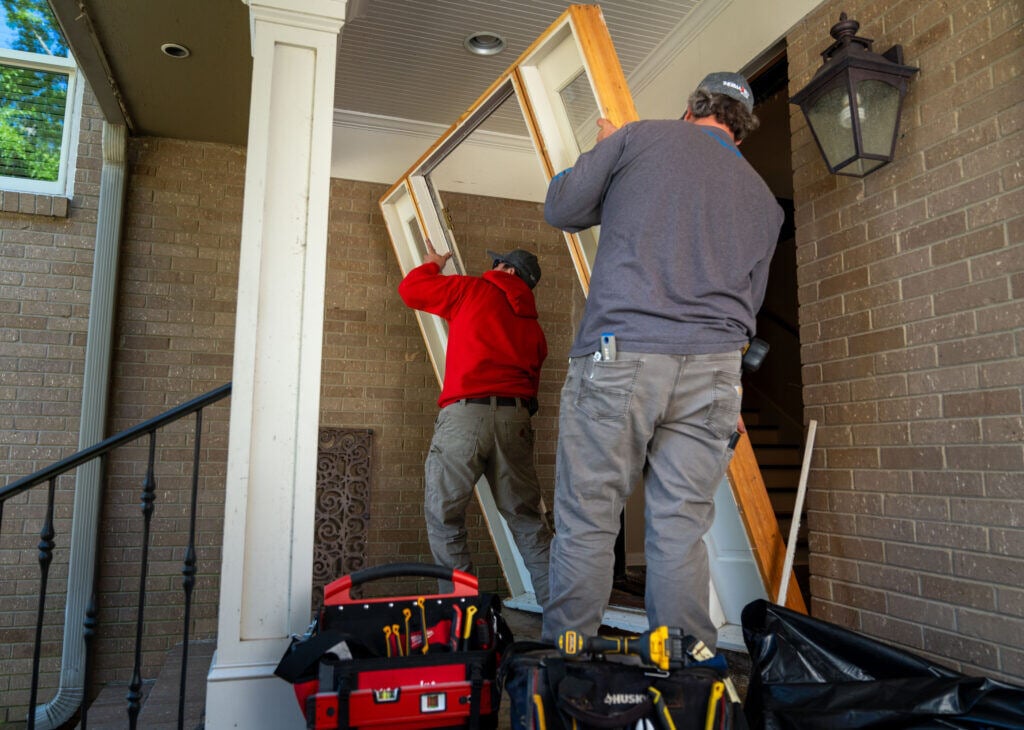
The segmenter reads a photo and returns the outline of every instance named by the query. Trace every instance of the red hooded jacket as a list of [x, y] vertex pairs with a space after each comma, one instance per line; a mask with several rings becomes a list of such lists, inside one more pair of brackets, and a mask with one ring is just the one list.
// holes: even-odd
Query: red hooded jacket
[[489, 396], [533, 398], [537, 396], [541, 366], [547, 355], [546, 340], [538, 321], [535, 299], [530, 288], [519, 276], [496, 270], [487, 271], [480, 277], [441, 274], [437, 264], [426, 263], [410, 271], [399, 285], [398, 292], [407, 306], [443, 317], [449, 324], [444, 383], [438, 402], [440, 408], [461, 399]]

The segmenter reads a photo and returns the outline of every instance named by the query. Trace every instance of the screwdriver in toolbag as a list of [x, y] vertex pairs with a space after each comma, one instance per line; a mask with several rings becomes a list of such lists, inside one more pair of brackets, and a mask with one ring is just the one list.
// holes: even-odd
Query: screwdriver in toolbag
[[567, 657], [573, 657], [585, 653], [626, 654], [640, 657], [642, 661], [663, 671], [684, 667], [685, 661], [684, 633], [678, 628], [661, 626], [637, 636], [619, 637], [586, 636], [574, 630], [567, 630], [558, 637], [557, 644], [562, 654]]

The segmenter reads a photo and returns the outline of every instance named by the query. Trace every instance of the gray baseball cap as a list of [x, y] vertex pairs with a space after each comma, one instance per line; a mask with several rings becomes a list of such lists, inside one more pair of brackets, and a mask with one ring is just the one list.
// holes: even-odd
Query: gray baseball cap
[[749, 112], [753, 111], [754, 102], [752, 92], [746, 78], [740, 74], [729, 72], [715, 72], [706, 76], [697, 87], [706, 89], [709, 93], [723, 94], [743, 103]]
[[539, 281], [541, 276], [541, 271], [537, 257], [529, 252], [521, 249], [517, 249], [505, 254], [501, 254], [488, 250], [487, 254], [492, 258], [492, 266], [499, 262], [507, 264], [515, 268], [517, 275], [525, 281], [532, 290]]

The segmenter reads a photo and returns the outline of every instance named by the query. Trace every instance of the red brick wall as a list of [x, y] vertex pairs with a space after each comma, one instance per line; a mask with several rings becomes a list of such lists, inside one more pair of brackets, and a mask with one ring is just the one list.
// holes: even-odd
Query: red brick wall
[[841, 10], [861, 23], [860, 35], [875, 39], [876, 53], [901, 42], [908, 63], [922, 69], [910, 81], [895, 162], [861, 180], [829, 175], [796, 106], [792, 120], [805, 416], [819, 421], [808, 508], [814, 614], [926, 655], [964, 671], [1018, 679], [1024, 676], [1024, 425], [1022, 418], [1024, 291], [1024, 179], [1020, 155], [1024, 122], [1021, 5], [1013, 0], [955, 3], [907, 1], [858, 2], [827, 2], [803, 20], [787, 37], [792, 94], [811, 78]]

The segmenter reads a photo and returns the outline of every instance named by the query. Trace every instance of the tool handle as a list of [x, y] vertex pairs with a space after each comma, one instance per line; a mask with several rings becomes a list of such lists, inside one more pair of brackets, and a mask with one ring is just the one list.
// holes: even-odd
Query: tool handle
[[474, 618], [477, 611], [477, 606], [471, 605], [467, 607], [465, 614], [465, 622], [464, 633], [462, 637], [464, 639], [469, 639], [472, 631]]
[[449, 646], [452, 651], [458, 651], [460, 647], [460, 643], [463, 621], [463, 613], [461, 608], [457, 603], [452, 605], [453, 616], [449, 638]]
[[586, 637], [576, 630], [567, 630], [558, 637], [557, 644], [563, 656], [574, 657], [586, 653], [606, 653], [611, 654], [623, 652], [623, 644], [621, 639], [596, 636]]
[[724, 683], [720, 681], [715, 681], [712, 686], [707, 706], [705, 722], [704, 726], [705, 730], [714, 730], [717, 711], [724, 692]]
[[420, 596], [417, 600], [417, 605], [419, 606], [422, 643], [421, 653], [426, 654], [429, 652], [429, 633], [427, 625], [427, 620], [425, 608], [425, 598]]
[[[327, 585], [324, 590], [324, 605], [338, 605], [353, 602], [350, 589], [372, 581], [400, 577], [424, 577], [453, 582], [453, 591], [443, 596], [474, 596], [478, 594], [478, 581], [476, 577], [468, 573], [438, 565], [422, 563], [393, 563], [363, 569], [342, 577]], [[362, 600], [364, 603], [388, 601], [392, 598]]]
[[664, 700], [662, 693], [652, 686], [648, 688], [648, 693], [652, 700], [653, 712], [653, 717], [655, 721], [655, 725], [662, 730], [676, 730], [676, 726], [671, 716], [671, 714]]

